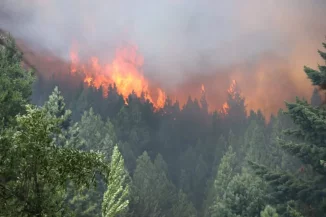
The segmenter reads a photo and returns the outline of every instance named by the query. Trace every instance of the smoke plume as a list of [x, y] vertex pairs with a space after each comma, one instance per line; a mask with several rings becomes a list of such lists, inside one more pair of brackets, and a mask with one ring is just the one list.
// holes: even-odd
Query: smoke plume
[[211, 108], [219, 107], [226, 96], [225, 92], [232, 79], [236, 79], [246, 98], [249, 109], [261, 109], [268, 115], [283, 106], [284, 100], [291, 100], [297, 95], [309, 98], [312, 88], [303, 71], [304, 64], [315, 68], [320, 61], [317, 52], [325, 38], [326, 32], [326, 0], [268, 0], [264, 1], [256, 0], [241, 1], [237, 0], [222, 0], [218, 1], [204, 0], [159, 0], [155, 1], [143, 0], [136, 1], [128, 0], [19, 0], [1, 0], [0, 5], [0, 28], [7, 30], [30, 47], [33, 51], [51, 53], [54, 57], [69, 61], [69, 50], [74, 42], [78, 42], [80, 55], [86, 58], [93, 54], [106, 60], [112, 58], [116, 47], [125, 42], [137, 45], [145, 61], [144, 70], [145, 76], [156, 82], [183, 100], [191, 93], [199, 93], [200, 87], [204, 83]]

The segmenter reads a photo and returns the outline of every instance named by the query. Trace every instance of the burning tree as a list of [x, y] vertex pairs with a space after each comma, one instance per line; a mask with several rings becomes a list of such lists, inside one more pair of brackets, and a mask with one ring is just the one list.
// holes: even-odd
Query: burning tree
[[228, 129], [230, 129], [237, 135], [242, 132], [247, 121], [247, 114], [246, 110], [245, 99], [242, 95], [240, 89], [237, 84], [236, 80], [232, 80], [232, 82], [228, 90], [227, 91], [228, 95], [227, 97], [227, 101], [224, 103], [220, 112], [225, 119], [229, 127]]

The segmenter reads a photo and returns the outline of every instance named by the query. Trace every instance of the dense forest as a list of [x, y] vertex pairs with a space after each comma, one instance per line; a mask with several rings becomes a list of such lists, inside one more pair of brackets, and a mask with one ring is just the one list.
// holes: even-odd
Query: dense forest
[[[245, 97], [241, 93], [240, 87], [234, 86], [233, 91], [228, 92], [228, 109], [224, 112], [209, 112], [204, 90], [200, 99], [189, 98], [186, 104], [182, 106], [168, 99], [163, 108], [158, 110], [147, 100], [132, 93], [125, 100], [114, 85], [109, 87], [107, 97], [103, 98], [103, 90], [93, 88], [82, 83], [75, 91], [56, 79], [45, 80], [21, 66], [22, 55], [16, 47], [13, 38], [3, 39], [0, 49], [0, 216], [6, 217], [31, 216], [86, 216], [121, 217], [125, 216], [142, 217], [244, 217], [326, 217], [326, 155], [326, 113], [320, 93], [326, 88], [326, 65], [320, 65], [318, 71], [305, 66], [304, 71], [315, 87], [311, 100], [297, 98], [295, 102], [287, 102], [285, 111], [281, 110], [266, 121], [261, 111], [247, 111]], [[326, 52], [319, 51], [321, 57], [326, 61]]]

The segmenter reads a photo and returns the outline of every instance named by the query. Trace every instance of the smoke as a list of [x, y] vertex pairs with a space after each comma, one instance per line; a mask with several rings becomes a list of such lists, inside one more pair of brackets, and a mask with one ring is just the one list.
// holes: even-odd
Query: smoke
[[78, 42], [81, 56], [96, 55], [106, 59], [112, 56], [116, 46], [124, 40], [137, 45], [145, 59], [145, 73], [147, 77], [160, 82], [167, 88], [183, 92], [181, 88], [187, 88], [185, 92], [198, 90], [202, 81], [208, 91], [207, 96], [216, 100], [223, 88], [227, 87], [231, 79], [236, 79], [247, 99], [248, 107], [256, 109], [261, 108], [267, 113], [273, 112], [283, 104], [283, 100], [292, 100], [295, 95], [310, 97], [311, 86], [303, 71], [303, 65], [315, 67], [320, 60], [317, 53], [326, 34], [326, 0], [267, 0], [263, 2], [259, 0], [248, 0], [244, 2], [237, 0], [160, 0], [156, 1], [142, 0], [137, 1], [127, 0], [21, 0], [2, 0], [0, 4], [0, 27], [12, 33], [15, 37], [23, 40], [36, 50], [46, 50], [68, 61], [69, 49], [74, 41]]

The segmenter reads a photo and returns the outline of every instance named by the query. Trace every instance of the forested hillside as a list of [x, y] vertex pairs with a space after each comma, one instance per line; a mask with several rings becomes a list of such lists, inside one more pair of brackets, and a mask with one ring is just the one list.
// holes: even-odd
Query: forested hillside
[[[163, 108], [157, 109], [144, 97], [131, 93], [127, 99], [123, 98], [114, 85], [109, 86], [107, 97], [103, 98], [103, 89], [97, 89], [82, 83], [79, 89], [72, 91], [68, 83], [58, 82], [54, 76], [52, 80], [43, 80], [20, 66], [22, 57], [11, 38], [5, 38], [0, 50], [0, 216], [40, 216], [121, 217], [125, 216], [142, 217], [278, 217], [321, 217], [326, 216], [326, 159], [326, 111], [323, 107], [320, 93], [326, 86], [326, 66], [319, 66], [318, 71], [305, 66], [304, 71], [317, 89], [312, 94], [311, 100], [298, 99], [294, 102], [287, 102], [285, 111], [281, 110], [267, 121], [261, 111], [247, 111], [245, 97], [241, 92], [241, 87], [234, 86], [228, 93], [228, 107], [221, 111], [209, 112], [204, 90], [200, 99], [189, 98], [185, 106], [168, 99]], [[326, 61], [326, 52], [319, 51], [322, 58]]]

